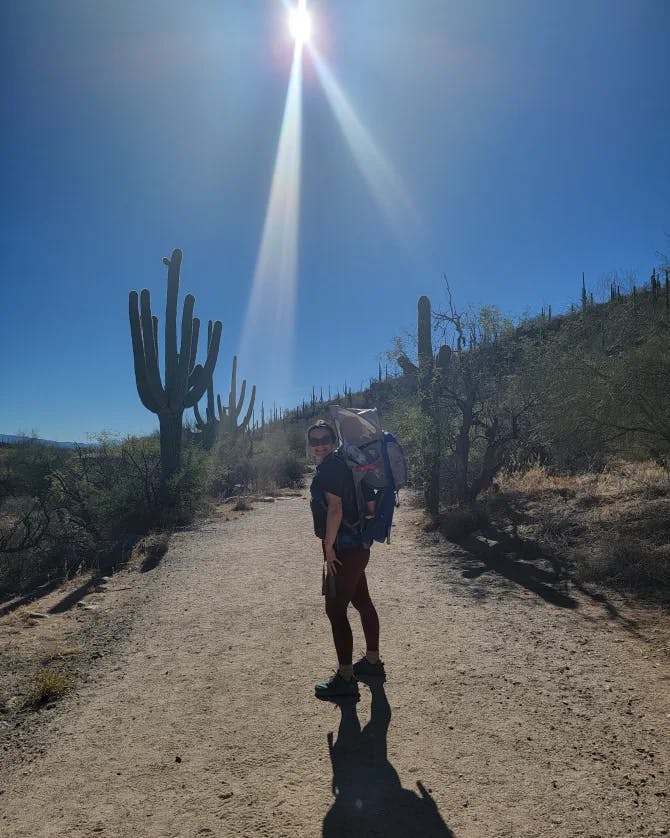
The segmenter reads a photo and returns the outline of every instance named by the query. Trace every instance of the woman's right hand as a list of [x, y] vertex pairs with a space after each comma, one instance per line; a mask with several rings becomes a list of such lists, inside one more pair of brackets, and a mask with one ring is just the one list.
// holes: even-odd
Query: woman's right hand
[[343, 563], [337, 557], [334, 550], [334, 547], [324, 547], [324, 554], [327, 571], [330, 575], [337, 575], [337, 565], [341, 565]]

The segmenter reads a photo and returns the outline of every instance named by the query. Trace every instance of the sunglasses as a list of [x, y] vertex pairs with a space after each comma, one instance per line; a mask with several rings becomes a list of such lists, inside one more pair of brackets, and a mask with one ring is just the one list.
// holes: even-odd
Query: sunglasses
[[324, 445], [328, 445], [332, 444], [332, 440], [330, 436], [313, 437], [309, 438], [309, 445], [312, 447], [316, 447]]

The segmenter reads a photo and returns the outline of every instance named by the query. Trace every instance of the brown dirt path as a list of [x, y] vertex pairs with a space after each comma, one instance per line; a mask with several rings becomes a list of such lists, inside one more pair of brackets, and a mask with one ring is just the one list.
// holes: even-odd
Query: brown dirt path
[[[502, 838], [651, 836], [668, 834], [670, 684], [665, 653], [605, 606], [564, 587], [558, 593], [549, 576], [531, 592], [518, 574], [475, 573], [462, 552], [419, 531], [416, 511], [402, 507], [393, 546], [377, 546], [368, 574], [382, 623], [382, 651], [390, 678], [385, 686], [362, 686], [360, 703], [326, 704], [313, 699], [313, 683], [328, 673], [334, 657], [319, 590], [320, 564], [305, 499], [289, 497], [261, 505], [237, 522], [214, 521], [174, 536], [169, 553], [154, 571], [138, 576], [124, 606], [133, 623], [110, 655], [94, 663], [87, 681], [54, 712], [41, 730], [44, 753], [23, 762], [2, 783], [0, 833], [4, 836], [254, 836], [455, 836], [459, 838]], [[359, 624], [353, 623], [357, 647], [363, 643]]]

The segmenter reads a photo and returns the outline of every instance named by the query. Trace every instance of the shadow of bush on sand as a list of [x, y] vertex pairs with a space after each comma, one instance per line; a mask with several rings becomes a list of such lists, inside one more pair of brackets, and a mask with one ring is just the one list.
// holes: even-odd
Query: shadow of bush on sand
[[571, 582], [568, 565], [540, 547], [537, 541], [524, 539], [492, 526], [482, 528], [479, 534], [459, 538], [456, 543], [464, 552], [460, 558], [463, 568], [462, 576], [467, 579], [474, 579], [487, 572], [491, 572], [508, 581], [534, 593], [548, 603], [560, 607], [571, 609], [579, 607], [577, 601], [569, 592]]
[[445, 555], [444, 561], [455, 565], [458, 569], [470, 596], [474, 599], [483, 599], [491, 594], [487, 586], [473, 586], [469, 584], [485, 575], [504, 585], [510, 594], [518, 587], [532, 593], [549, 605], [576, 612], [580, 609], [580, 597], [599, 606], [605, 619], [617, 621], [624, 629], [640, 639], [647, 639], [640, 631], [636, 620], [623, 614], [606, 592], [583, 582], [578, 578], [570, 564], [561, 554], [542, 545], [538, 540], [521, 537], [514, 526], [509, 531], [490, 523], [480, 527], [477, 531], [449, 539], [459, 550], [456, 554], [452, 551]]
[[387, 734], [391, 717], [391, 710], [381, 679], [362, 679], [372, 689], [371, 720], [362, 728], [357, 712], [355, 699], [344, 699], [336, 701], [342, 711], [336, 742], [332, 733], [328, 733], [328, 746], [333, 773], [332, 788], [336, 799], [324, 819], [322, 835], [326, 838], [367, 838], [371, 836], [390, 838], [404, 838], [414, 835], [424, 838], [454, 838], [454, 834], [444, 821], [430, 793], [421, 782], [417, 782], [418, 792], [402, 787], [397, 771], [387, 759]]

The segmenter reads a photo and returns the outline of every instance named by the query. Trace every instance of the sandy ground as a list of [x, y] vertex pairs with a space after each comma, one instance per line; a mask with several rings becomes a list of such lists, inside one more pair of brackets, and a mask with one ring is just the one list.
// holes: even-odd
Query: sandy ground
[[[174, 536], [167, 556], [151, 572], [124, 571], [81, 601], [98, 606], [19, 624], [8, 615], [0, 621], [2, 631], [27, 634], [46, 649], [63, 642], [63, 620], [83, 619], [80, 643], [94, 649], [74, 693], [29, 718], [7, 699], [0, 723], [4, 757], [0, 774], [0, 835], [5, 836], [354, 836], [451, 836], [475, 838], [602, 837], [669, 835], [670, 696], [667, 652], [652, 629], [606, 597], [591, 598], [552, 576], [551, 569], [534, 567], [528, 577], [520, 560], [488, 568], [466, 552], [420, 530], [418, 512], [401, 507], [392, 546], [377, 546], [367, 574], [380, 619], [388, 682], [362, 685], [360, 702], [324, 703], [313, 698], [313, 683], [330, 673], [335, 659], [321, 596], [318, 542], [311, 536], [307, 502], [298, 496], [258, 506], [237, 521], [214, 520]], [[359, 623], [352, 619], [357, 650], [364, 646]]]

